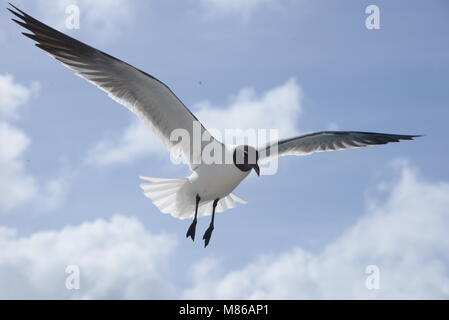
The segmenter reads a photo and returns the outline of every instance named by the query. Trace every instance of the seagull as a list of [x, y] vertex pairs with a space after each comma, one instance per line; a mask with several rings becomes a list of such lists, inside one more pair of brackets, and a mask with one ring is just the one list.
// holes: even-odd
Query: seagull
[[[247, 202], [234, 193], [234, 189], [253, 171], [260, 177], [260, 165], [281, 156], [292, 155], [306, 155], [311, 153], [386, 144], [403, 140], [411, 140], [419, 136], [350, 131], [325, 131], [302, 134], [292, 137], [271, 142], [258, 148], [247, 145], [228, 145], [216, 140], [197, 118], [163, 82], [125, 62], [75, 39], [50, 27], [10, 4], [11, 8], [7, 8], [16, 18], [11, 19], [30, 32], [21, 33], [36, 42], [36, 46], [45, 51], [80, 76], [104, 91], [113, 99], [134, 113], [152, 129], [169, 150], [174, 152], [186, 161], [192, 172], [187, 178], [166, 178], [140, 177], [147, 182], [141, 185], [146, 197], [150, 198], [156, 207], [162, 212], [181, 219], [194, 218], [185, 236], [194, 240], [198, 217], [211, 215], [210, 224], [203, 237], [205, 248], [209, 244], [214, 228], [215, 214], [235, 207]], [[202, 162], [205, 150], [212, 150], [228, 161]], [[188, 143], [173, 138], [173, 133], [181, 129], [190, 136]], [[197, 148], [192, 148], [191, 143], [196, 144]]]

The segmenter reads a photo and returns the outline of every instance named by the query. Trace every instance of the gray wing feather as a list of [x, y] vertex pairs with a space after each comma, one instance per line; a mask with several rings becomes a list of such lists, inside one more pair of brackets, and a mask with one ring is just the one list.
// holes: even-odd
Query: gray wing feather
[[260, 161], [265, 162], [277, 156], [296, 155], [305, 155], [317, 152], [331, 151], [352, 148], [366, 147], [372, 145], [380, 145], [392, 142], [398, 142], [402, 140], [412, 140], [420, 135], [405, 135], [389, 134], [369, 132], [347, 131], [323, 131], [303, 134], [276, 142], [267, 144], [258, 150], [260, 155]]

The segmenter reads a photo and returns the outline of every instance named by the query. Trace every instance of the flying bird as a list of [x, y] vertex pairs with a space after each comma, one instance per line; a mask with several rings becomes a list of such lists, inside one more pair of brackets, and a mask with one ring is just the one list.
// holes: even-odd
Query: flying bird
[[[12, 20], [29, 31], [22, 34], [36, 42], [36, 46], [45, 51], [71, 69], [78, 75], [105, 91], [110, 97], [130, 110], [149, 126], [170, 151], [174, 151], [187, 161], [193, 173], [189, 177], [169, 179], [163, 178], [140, 177], [148, 182], [141, 185], [146, 196], [163, 212], [182, 219], [194, 218], [185, 236], [194, 240], [198, 216], [212, 215], [210, 224], [203, 237], [205, 248], [209, 243], [214, 227], [215, 213], [224, 211], [246, 202], [232, 191], [254, 170], [256, 174], [260, 175], [259, 163], [265, 163], [279, 156], [294, 155], [304, 155], [318, 152], [385, 144], [402, 140], [411, 140], [418, 136], [349, 131], [326, 131], [303, 134], [273, 142], [257, 148], [249, 145], [236, 146], [224, 144], [214, 138], [196, 117], [166, 85], [154, 77], [112, 56], [64, 34], [50, 27], [10, 4], [8, 10], [18, 18]], [[207, 163], [202, 160], [203, 152], [212, 145], [213, 150], [229, 161]], [[172, 133], [180, 129], [186, 131], [190, 138], [187, 144], [173, 138]], [[195, 139], [195, 126], [201, 139]], [[197, 145], [196, 150], [190, 146]]]

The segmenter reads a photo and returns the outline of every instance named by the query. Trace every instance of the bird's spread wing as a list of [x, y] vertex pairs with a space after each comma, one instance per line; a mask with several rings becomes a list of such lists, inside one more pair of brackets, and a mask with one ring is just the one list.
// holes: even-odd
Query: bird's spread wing
[[[166, 85], [152, 76], [128, 64], [105, 53], [68, 36], [46, 25], [11, 5], [15, 10], [7, 9], [22, 20], [11, 19], [32, 33], [22, 33], [36, 42], [36, 46], [45, 51], [84, 78], [108, 93], [110, 97], [134, 112], [139, 118], [147, 123], [168, 148], [184, 158], [194, 169], [201, 160], [201, 152], [207, 144], [211, 142], [218, 143], [197, 119]], [[171, 141], [170, 136], [175, 129], [182, 129], [189, 134], [189, 141]], [[192, 146], [194, 122], [200, 135], [195, 139], [201, 141], [197, 147]]]
[[364, 146], [386, 144], [392, 142], [398, 142], [401, 140], [410, 140], [420, 136], [414, 135], [401, 135], [366, 132], [344, 131], [324, 131], [322, 132], [309, 133], [300, 135], [268, 144], [259, 149], [260, 159], [261, 162], [266, 162], [278, 156], [293, 155], [305, 155], [316, 152], [339, 150], [351, 148], [366, 147]]

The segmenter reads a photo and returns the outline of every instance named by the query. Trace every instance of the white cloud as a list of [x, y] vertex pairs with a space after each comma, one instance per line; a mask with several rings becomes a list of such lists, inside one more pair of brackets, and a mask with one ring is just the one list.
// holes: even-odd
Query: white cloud
[[[196, 104], [192, 109], [201, 122], [214, 134], [219, 132], [223, 138], [223, 129], [279, 129], [280, 135], [287, 136], [297, 132], [296, 126], [301, 110], [302, 90], [293, 78], [284, 84], [273, 88], [259, 95], [251, 88], [242, 89], [235, 97], [231, 98], [229, 104], [223, 107], [215, 106], [208, 101]], [[92, 164], [109, 165], [123, 163], [130, 163], [147, 155], [156, 154], [168, 157], [168, 153], [164, 153], [165, 148], [141, 121], [134, 121], [120, 136], [116, 142], [109, 138], [100, 140], [88, 151], [87, 162]], [[263, 139], [270, 136], [261, 136], [258, 143], [264, 143]]]
[[[297, 123], [301, 112], [302, 90], [294, 79], [290, 79], [284, 84], [273, 88], [264, 93], [259, 96], [252, 87], [243, 89], [231, 100], [229, 105], [225, 107], [214, 106], [208, 101], [200, 103], [194, 106], [195, 113], [200, 121], [209, 129], [218, 130], [222, 136], [225, 129], [274, 129], [279, 130], [279, 135], [283, 137], [292, 135], [298, 132]], [[257, 141], [261, 144], [265, 141]]]
[[38, 189], [35, 179], [25, 173], [25, 163], [20, 157], [29, 145], [29, 138], [21, 131], [5, 122], [0, 122], [0, 195], [0, 210], [8, 211], [21, 204], [28, 202], [36, 196]]
[[87, 163], [101, 165], [108, 165], [124, 163], [129, 163], [143, 157], [148, 154], [160, 152], [166, 155], [164, 147], [151, 132], [147, 125], [142, 121], [135, 120], [123, 133], [116, 143], [108, 139], [103, 139], [95, 144], [88, 152], [87, 159], [86, 158]]
[[[195, 286], [183, 292], [185, 298], [240, 299], [331, 299], [357, 298], [362, 299], [380, 298], [391, 299], [434, 298], [447, 299], [449, 295], [449, 239], [446, 234], [449, 229], [449, 182], [430, 182], [420, 178], [418, 172], [406, 164], [401, 164], [399, 178], [385, 201], [377, 200], [371, 205], [368, 213], [333, 243], [327, 246], [323, 252], [316, 254], [305, 251], [300, 248], [294, 248], [282, 254], [262, 256], [241, 269], [228, 272], [220, 270], [218, 261], [207, 259], [194, 268]], [[365, 285], [366, 277], [365, 270], [368, 265], [377, 265], [380, 269], [380, 290], [368, 290]]]
[[20, 113], [20, 109], [29, 102], [30, 98], [39, 91], [39, 83], [34, 83], [28, 87], [15, 82], [11, 75], [0, 75], [0, 176], [0, 211], [9, 211], [21, 205], [34, 201], [39, 205], [39, 207], [46, 210], [56, 208], [63, 200], [67, 190], [65, 182], [60, 178], [44, 183], [38, 183], [35, 178], [26, 172], [26, 161], [22, 158], [31, 142], [29, 137], [20, 129], [11, 123], [11, 120], [15, 120], [19, 119]]
[[126, 0], [98, 0], [94, 1], [88, 0], [66, 0], [46, 1], [41, 0], [36, 3], [46, 21], [56, 27], [65, 31], [65, 21], [69, 15], [66, 12], [66, 8], [71, 5], [77, 5], [80, 9], [80, 29], [89, 28], [89, 30], [95, 30], [95, 35], [107, 40], [115, 37], [120, 31], [123, 24], [131, 20], [133, 16], [132, 1]]
[[[135, 219], [121, 216], [115, 216], [109, 221], [99, 220], [56, 231], [39, 232], [26, 237], [18, 237], [16, 230], [0, 227], [0, 286], [0, 299], [141, 299], [168, 298], [174, 294], [174, 288], [167, 274], [168, 260], [175, 247], [175, 239], [165, 235], [155, 235], [147, 231], [142, 224]], [[69, 265], [78, 266], [80, 271], [80, 290], [68, 290], [65, 286], [67, 276], [66, 269]]]
[[[377, 190], [382, 190], [376, 201], [369, 201], [368, 211], [359, 221], [319, 253], [308, 252], [298, 247], [279, 254], [263, 255], [240, 269], [222, 270], [220, 260], [208, 257], [193, 266], [193, 287], [184, 290], [171, 281], [167, 270], [172, 255], [176, 253], [174, 237], [164, 235], [155, 235], [149, 232], [134, 218], [115, 216], [110, 221], [100, 220], [58, 230], [40, 232], [21, 238], [14, 229], [0, 227], [0, 288], [10, 288], [0, 291], [1, 299], [19, 298], [106, 299], [178, 298], [197, 299], [305, 299], [356, 298], [360, 299], [381, 298], [389, 299], [434, 298], [449, 298], [449, 239], [446, 234], [449, 227], [449, 182], [430, 182], [420, 176], [419, 172], [406, 163], [400, 161], [396, 166], [395, 183], [380, 183]], [[69, 291], [64, 286], [66, 278], [65, 270], [68, 265], [78, 265], [81, 272], [81, 291]], [[368, 290], [365, 286], [367, 276], [365, 272], [368, 265], [377, 265], [380, 269], [380, 290]]]
[[248, 19], [256, 10], [262, 6], [273, 2], [273, 0], [202, 0], [203, 7], [207, 10], [208, 15], [216, 16], [219, 15], [238, 15], [244, 18], [244, 19]]
[[14, 82], [13, 76], [8, 75], [0, 75], [0, 147], [0, 210], [9, 210], [23, 203], [30, 201], [36, 194], [38, 189], [35, 179], [25, 173], [25, 162], [20, 158], [30, 144], [30, 140], [25, 133], [6, 121], [7, 117], [17, 119], [19, 114], [19, 108], [28, 102], [34, 89]]
[[13, 76], [9, 74], [4, 75], [0, 75], [0, 93], [2, 93], [0, 96], [0, 116], [7, 118], [17, 118], [18, 114], [18, 110], [20, 106], [24, 105], [30, 98], [33, 93], [37, 94], [39, 90], [39, 83], [33, 83], [30, 87], [26, 87], [20, 84], [14, 82]]

